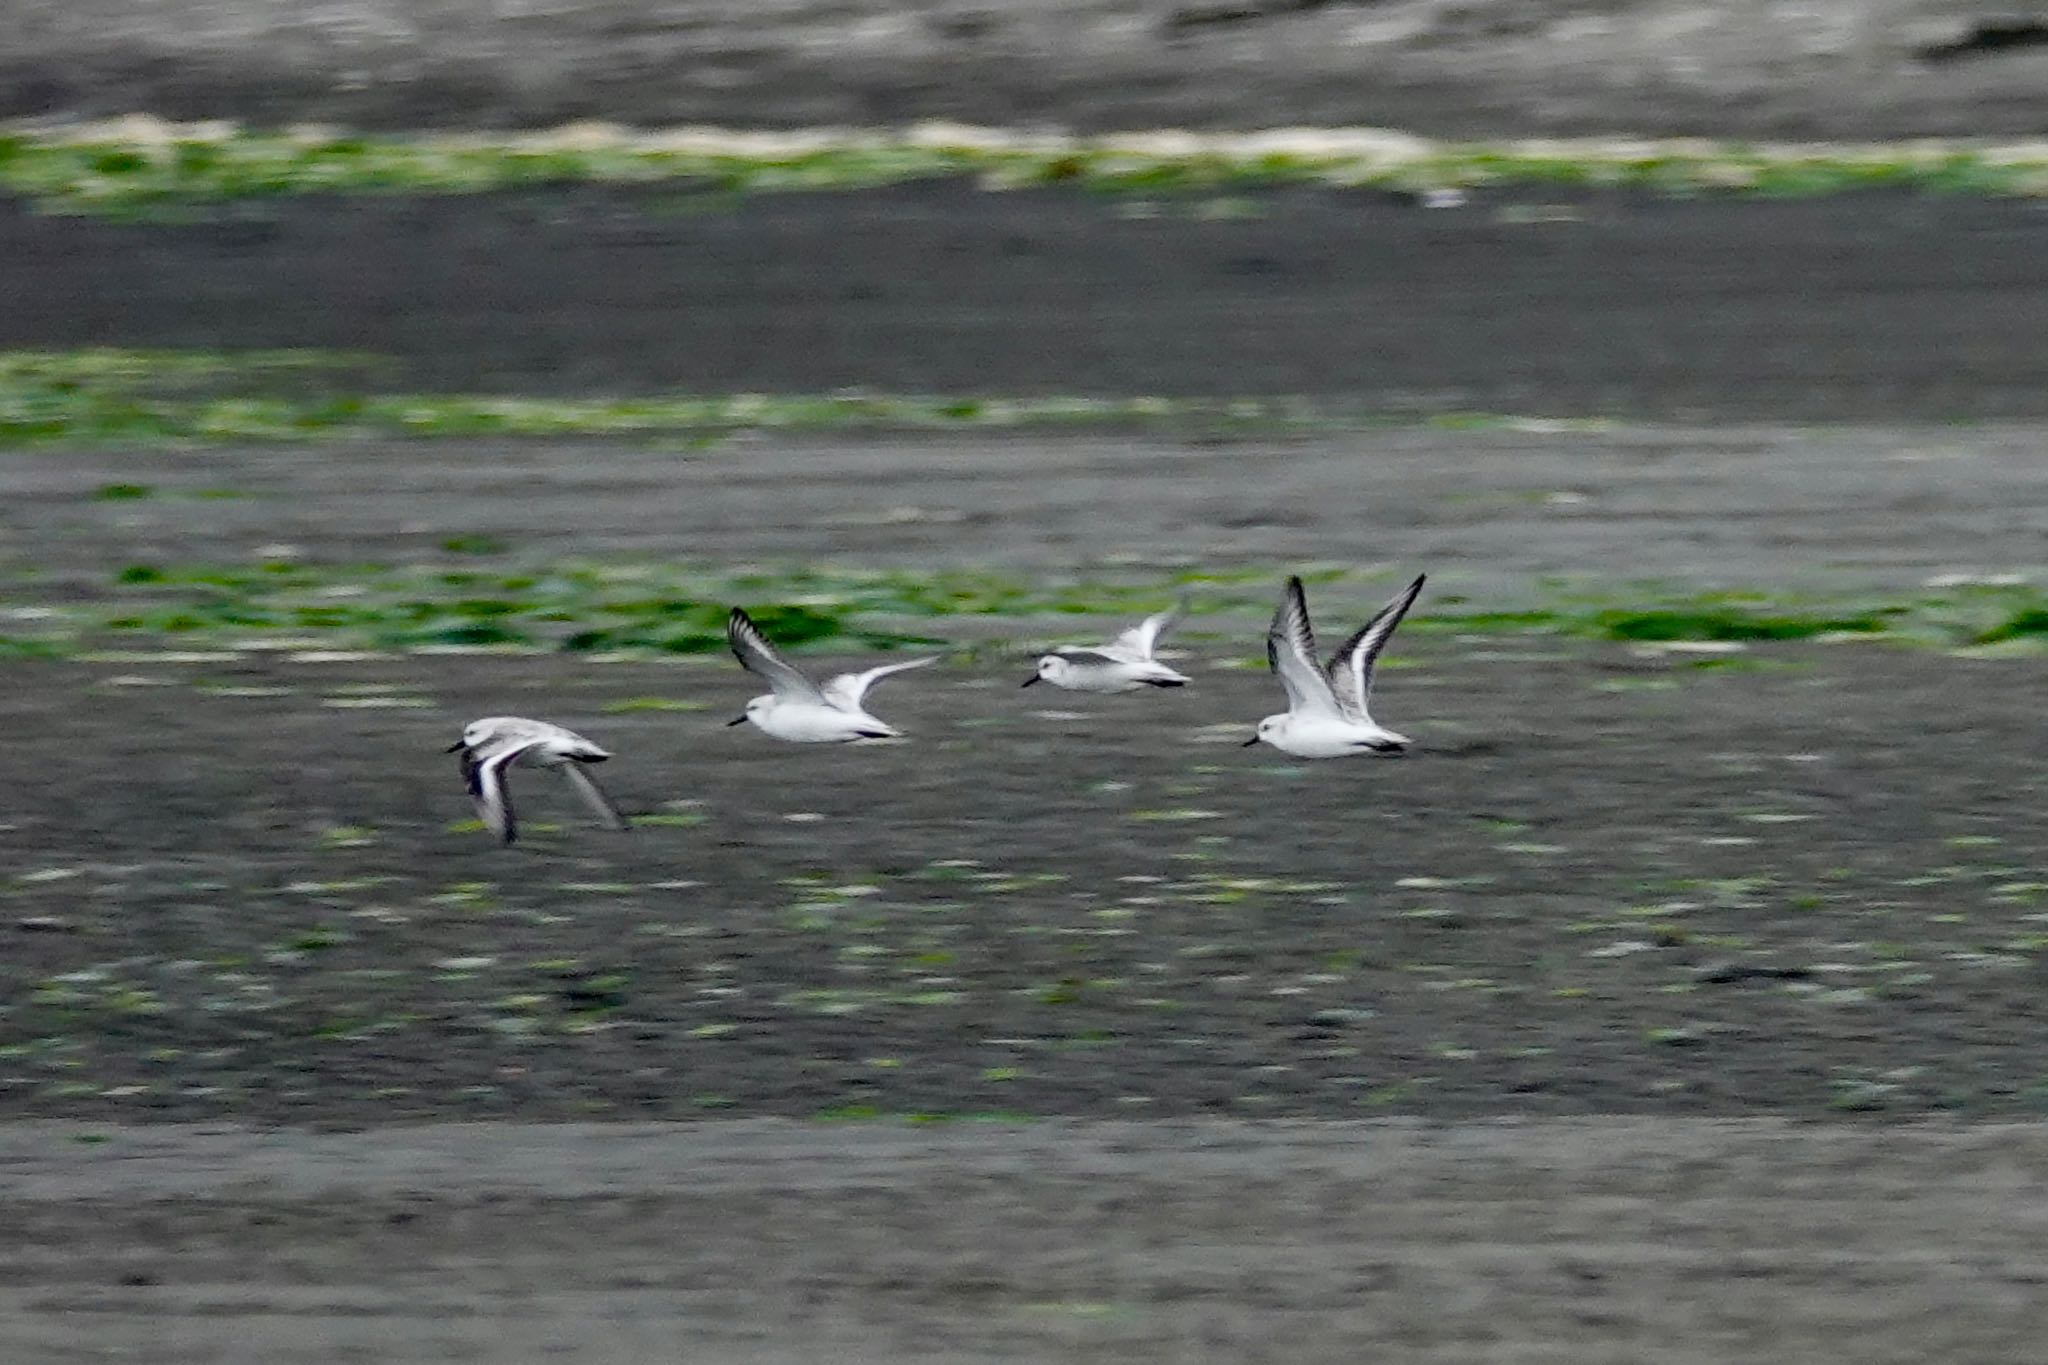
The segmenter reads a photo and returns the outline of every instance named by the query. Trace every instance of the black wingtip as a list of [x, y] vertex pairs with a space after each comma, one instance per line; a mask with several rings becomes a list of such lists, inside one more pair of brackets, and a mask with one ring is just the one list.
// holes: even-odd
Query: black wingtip
[[726, 635], [729, 649], [745, 670], [755, 671], [747, 656], [746, 645], [764, 638], [758, 628], [743, 608], [734, 605], [729, 611], [726, 623]]
[[1304, 620], [1308, 615], [1305, 586], [1302, 579], [1297, 575], [1290, 575], [1286, 582], [1279, 611], [1283, 614], [1296, 607]]

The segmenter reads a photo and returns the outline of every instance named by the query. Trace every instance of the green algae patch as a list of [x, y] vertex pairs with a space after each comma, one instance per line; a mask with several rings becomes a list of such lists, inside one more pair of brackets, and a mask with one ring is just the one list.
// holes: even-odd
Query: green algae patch
[[593, 183], [662, 188], [676, 196], [672, 211], [714, 212], [747, 193], [844, 191], [930, 180], [959, 180], [992, 190], [1053, 186], [1134, 196], [1203, 196], [1294, 185], [1414, 192], [1503, 188], [1630, 189], [1665, 195], [1734, 194], [1805, 196], [1883, 189], [1987, 195], [2048, 194], [2048, 146], [1976, 139], [1875, 143], [1765, 143], [1659, 138], [1440, 140], [1371, 128], [1294, 129], [1247, 133], [1129, 132], [1084, 137], [938, 124], [892, 129], [831, 128], [777, 132], [699, 128], [648, 131], [586, 123], [541, 132], [360, 136], [319, 128], [259, 130], [223, 123], [180, 124], [138, 116], [57, 130], [19, 125], [0, 138], [0, 185], [51, 212], [171, 218], [204, 206], [309, 194], [460, 194]]

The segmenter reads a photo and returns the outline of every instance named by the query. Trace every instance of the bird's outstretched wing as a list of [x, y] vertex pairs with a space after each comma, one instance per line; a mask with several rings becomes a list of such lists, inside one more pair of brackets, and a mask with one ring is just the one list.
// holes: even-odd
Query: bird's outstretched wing
[[783, 659], [743, 609], [734, 607], [726, 621], [729, 645], [745, 669], [762, 677], [776, 696], [815, 703], [824, 701], [821, 691], [807, 676]]
[[860, 710], [865, 693], [884, 677], [937, 662], [938, 655], [876, 667], [863, 672], [836, 675], [828, 680], [822, 690], [823, 699], [832, 705], [847, 710]]
[[630, 828], [629, 822], [618, 810], [594, 778], [580, 763], [570, 762], [562, 765], [562, 770], [568, 780], [602, 823], [612, 830], [624, 831]]
[[1328, 679], [1331, 690], [1344, 714], [1352, 720], [1366, 720], [1376, 661], [1393, 633], [1417, 598], [1426, 580], [1426, 575], [1419, 575], [1407, 587], [1388, 602], [1340, 647], [1328, 664]]
[[462, 772], [481, 820], [505, 844], [514, 842], [517, 835], [516, 817], [505, 776], [506, 767], [521, 754], [538, 743], [539, 739], [525, 738], [511, 741], [494, 741], [478, 747], [461, 751]]
[[1153, 658], [1158, 640], [1181, 618], [1185, 610], [1185, 600], [1178, 600], [1166, 610], [1147, 617], [1139, 624], [1119, 634], [1111, 643], [1111, 649], [1127, 650], [1141, 659], [1149, 660]]
[[1291, 712], [1338, 713], [1338, 708], [1323, 671], [1316, 658], [1314, 636], [1300, 578], [1290, 576], [1269, 630], [1267, 644], [1269, 663], [1285, 689]]

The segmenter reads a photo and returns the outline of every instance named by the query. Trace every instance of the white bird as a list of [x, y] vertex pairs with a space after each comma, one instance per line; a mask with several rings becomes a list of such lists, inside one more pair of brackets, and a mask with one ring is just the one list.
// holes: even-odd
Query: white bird
[[1367, 751], [1386, 753], [1402, 750], [1410, 740], [1373, 722], [1368, 710], [1375, 661], [1418, 595], [1427, 577], [1421, 574], [1342, 645], [1326, 666], [1319, 663], [1301, 579], [1290, 576], [1268, 634], [1268, 660], [1288, 695], [1289, 711], [1264, 718], [1247, 747], [1262, 740], [1300, 758], [1329, 758]]
[[727, 724], [735, 726], [750, 721], [773, 737], [794, 742], [841, 742], [899, 737], [901, 732], [868, 713], [861, 704], [868, 689], [885, 676], [937, 662], [936, 655], [832, 677], [821, 687], [779, 655], [742, 608], [734, 608], [728, 617], [727, 632], [732, 649], [745, 669], [765, 678], [772, 692], [749, 701], [743, 714]]
[[1090, 648], [1058, 648], [1038, 660], [1036, 673], [1021, 685], [1027, 687], [1042, 681], [1070, 690], [1103, 693], [1127, 692], [1148, 686], [1164, 688], [1185, 686], [1190, 679], [1154, 659], [1155, 643], [1181, 616], [1184, 604], [1176, 603], [1172, 608], [1146, 618], [1142, 623], [1125, 631], [1105, 646]]
[[471, 722], [448, 752], [460, 752], [462, 771], [481, 820], [507, 845], [516, 839], [516, 820], [504, 771], [514, 763], [560, 770], [607, 828], [627, 830], [628, 823], [585, 769], [585, 765], [606, 761], [612, 756], [593, 742], [559, 725], [512, 716], [492, 716]]

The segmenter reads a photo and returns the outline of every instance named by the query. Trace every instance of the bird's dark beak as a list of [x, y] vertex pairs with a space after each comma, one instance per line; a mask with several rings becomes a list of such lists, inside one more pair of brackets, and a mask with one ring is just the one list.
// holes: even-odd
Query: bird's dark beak
[[740, 716], [726, 723], [727, 728], [734, 727], [743, 724], [748, 720], [748, 716], [744, 712]]
[[1251, 747], [1260, 742], [1260, 735], [1254, 734], [1251, 738], [1245, 741], [1240, 747]]
[[1023, 687], [1028, 687], [1042, 681], [1041, 675], [1035, 674], [1020, 685]]
[[454, 753], [460, 751], [465, 748], [464, 742], [458, 739], [455, 743], [449, 746], [444, 752], [449, 753]]

